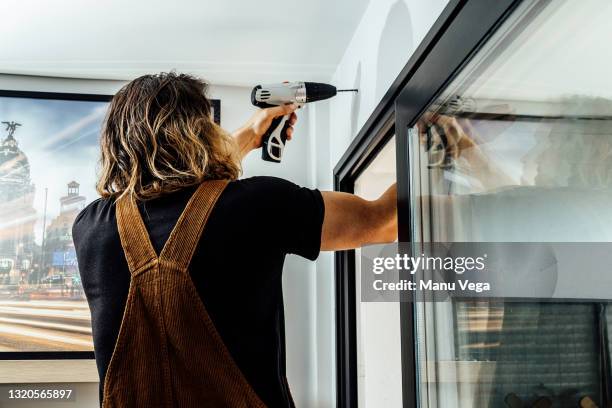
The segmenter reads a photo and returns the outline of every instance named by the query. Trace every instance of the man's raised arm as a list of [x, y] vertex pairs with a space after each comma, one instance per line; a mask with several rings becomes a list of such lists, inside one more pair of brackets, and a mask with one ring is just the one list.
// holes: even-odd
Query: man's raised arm
[[322, 192], [325, 208], [325, 213], [322, 231], [321, 250], [336, 250], [353, 249], [368, 244], [394, 242], [397, 238], [397, 201], [396, 184], [394, 184], [377, 200], [369, 201], [352, 194], [339, 192]]

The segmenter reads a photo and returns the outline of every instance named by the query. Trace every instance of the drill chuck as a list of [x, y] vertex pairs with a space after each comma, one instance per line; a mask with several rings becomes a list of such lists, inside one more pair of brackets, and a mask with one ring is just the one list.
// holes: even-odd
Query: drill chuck
[[318, 101], [328, 99], [336, 95], [337, 93], [336, 87], [328, 84], [323, 83], [309, 82], [304, 82], [305, 86], [306, 96], [306, 103]]

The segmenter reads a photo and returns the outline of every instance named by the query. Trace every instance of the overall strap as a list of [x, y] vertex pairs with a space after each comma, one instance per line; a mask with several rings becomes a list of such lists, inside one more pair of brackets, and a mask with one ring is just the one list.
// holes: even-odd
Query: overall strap
[[182, 270], [187, 270], [199, 241], [205, 225], [212, 210], [217, 200], [229, 182], [228, 180], [210, 180], [204, 182], [200, 185], [187, 204], [176, 225], [172, 231], [160, 255], [160, 260], [168, 261], [173, 263]]
[[144, 270], [158, 259], [151, 242], [147, 231], [135, 201], [132, 196], [126, 195], [116, 201], [116, 211], [117, 225], [121, 242], [131, 275], [133, 276]]

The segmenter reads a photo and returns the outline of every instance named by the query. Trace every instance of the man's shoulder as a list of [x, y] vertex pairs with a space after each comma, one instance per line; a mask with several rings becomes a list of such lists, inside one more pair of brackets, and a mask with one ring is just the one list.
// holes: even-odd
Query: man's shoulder
[[296, 184], [288, 180], [282, 178], [271, 176], [253, 176], [247, 178], [239, 179], [232, 182], [232, 184], [235, 184], [239, 186], [250, 187], [283, 188], [291, 187], [293, 186], [298, 187]]
[[106, 198], [98, 198], [90, 203], [79, 212], [73, 223], [72, 232], [75, 239], [86, 233], [95, 233], [95, 228], [111, 222], [114, 222], [115, 218], [114, 200]]
[[280, 208], [290, 211], [302, 208], [313, 206], [319, 209], [323, 206], [323, 200], [319, 190], [303, 187], [291, 181], [281, 178], [269, 176], [258, 176], [238, 180], [231, 183], [228, 189], [228, 193], [226, 197], [235, 202], [240, 201], [242, 205], [262, 207], [269, 209], [276, 209]]
[[250, 193], [255, 195], [262, 194], [266, 195], [291, 194], [296, 191], [304, 188], [293, 182], [282, 178], [271, 176], [255, 176], [237, 180], [230, 183], [231, 190], [237, 191], [245, 193]]
[[309, 195], [315, 194], [318, 190], [311, 190], [286, 179], [270, 176], [256, 176], [233, 181], [227, 188], [226, 198], [235, 198], [249, 201], [253, 204], [259, 203], [267, 206], [276, 204], [281, 205], [296, 198], [304, 194]]

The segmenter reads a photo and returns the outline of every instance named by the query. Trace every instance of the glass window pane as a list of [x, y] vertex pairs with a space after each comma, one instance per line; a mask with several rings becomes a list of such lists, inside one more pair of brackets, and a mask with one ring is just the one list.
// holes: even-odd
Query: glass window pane
[[[356, 249], [356, 316], [357, 350], [358, 407], [376, 407], [402, 408], [401, 384], [402, 378], [401, 366], [400, 319], [400, 310], [399, 303], [391, 303], [361, 302], [361, 254], [359, 249]], [[369, 166], [360, 175], [357, 179], [354, 186], [355, 194], [369, 200], [377, 199], [396, 179], [395, 138], [392, 138]]]
[[[612, 83], [607, 81], [612, 51], [605, 40], [611, 36], [612, 3], [604, 0], [537, 2], [524, 2], [451, 83], [410, 132], [413, 241], [466, 242], [612, 242]], [[416, 304], [419, 401], [422, 407], [476, 407], [531, 406], [537, 403], [555, 407], [578, 406], [580, 398], [589, 397], [600, 406], [608, 406], [602, 385], [609, 376], [609, 367], [600, 365], [609, 341], [603, 329], [609, 326], [608, 303], [588, 298], [550, 302], [458, 301]], [[588, 293], [588, 283], [574, 277], [572, 282]]]

